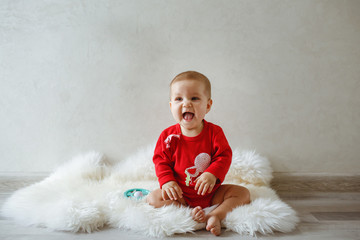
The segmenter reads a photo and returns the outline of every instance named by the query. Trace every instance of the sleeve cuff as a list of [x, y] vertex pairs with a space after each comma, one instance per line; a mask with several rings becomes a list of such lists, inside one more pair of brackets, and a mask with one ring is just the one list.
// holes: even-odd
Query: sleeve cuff
[[172, 181], [176, 181], [174, 177], [170, 175], [166, 175], [166, 176], [159, 178], [160, 189], [161, 188], [162, 190], [162, 186], [166, 183]]

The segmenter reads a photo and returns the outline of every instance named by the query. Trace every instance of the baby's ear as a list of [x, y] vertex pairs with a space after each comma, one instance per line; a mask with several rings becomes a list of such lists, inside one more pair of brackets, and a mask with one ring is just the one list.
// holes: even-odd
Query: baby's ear
[[206, 113], [208, 113], [211, 109], [211, 107], [213, 103], [212, 99], [209, 99], [207, 105], [207, 109]]

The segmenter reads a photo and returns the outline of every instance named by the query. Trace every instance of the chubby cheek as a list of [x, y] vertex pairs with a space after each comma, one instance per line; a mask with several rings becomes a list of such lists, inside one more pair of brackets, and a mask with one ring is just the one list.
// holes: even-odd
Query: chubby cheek
[[174, 119], [179, 120], [183, 119], [182, 118], [182, 114], [181, 110], [177, 109], [171, 109], [172, 114]]
[[175, 117], [175, 115], [177, 115], [179, 110], [178, 106], [177, 108], [176, 105], [170, 103], [170, 110], [173, 116]]
[[179, 111], [176, 115], [176, 119], [181, 120], [182, 119], [182, 115]]

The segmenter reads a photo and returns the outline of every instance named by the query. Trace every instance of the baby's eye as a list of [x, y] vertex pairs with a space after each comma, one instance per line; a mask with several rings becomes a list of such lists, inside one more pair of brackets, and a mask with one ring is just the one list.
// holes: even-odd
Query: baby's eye
[[175, 101], [182, 101], [182, 98], [181, 97], [177, 97], [176, 96]]
[[192, 97], [193, 102], [194, 101], [199, 100], [201, 99], [198, 97]]

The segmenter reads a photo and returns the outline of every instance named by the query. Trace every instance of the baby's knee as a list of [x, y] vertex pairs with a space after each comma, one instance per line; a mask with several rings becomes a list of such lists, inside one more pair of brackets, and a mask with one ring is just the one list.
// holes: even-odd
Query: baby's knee
[[159, 196], [158, 190], [154, 190], [156, 191], [152, 191], [146, 198], [146, 202], [150, 205], [154, 207], [158, 207], [160, 199]]
[[250, 192], [247, 188], [243, 187], [241, 188], [244, 188], [240, 191], [242, 191], [242, 195], [244, 202], [244, 204], [249, 204], [251, 202], [250, 193]]
[[243, 204], [249, 204], [251, 200], [250, 199], [250, 193], [248, 189], [244, 187], [240, 186], [233, 185], [229, 190], [228, 194], [233, 197], [241, 198]]

